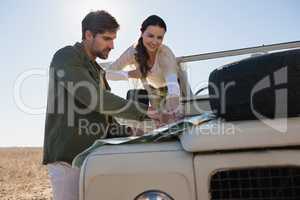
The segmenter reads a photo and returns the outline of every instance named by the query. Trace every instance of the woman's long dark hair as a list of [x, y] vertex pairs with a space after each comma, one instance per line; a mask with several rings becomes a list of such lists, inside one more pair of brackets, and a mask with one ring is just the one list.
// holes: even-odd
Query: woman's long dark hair
[[[149, 54], [148, 54], [146, 49], [143, 43], [143, 39], [141, 36], [138, 41], [138, 43], [136, 47], [135, 46], [136, 51], [135, 58], [137, 62], [139, 65], [142, 76], [144, 78], [146, 77], [151, 68], [148, 65]], [[144, 20], [140, 29], [143, 34], [145, 30], [146, 30], [148, 26], [152, 25], [153, 26], [158, 26], [162, 28], [166, 31], [167, 31], [167, 28], [165, 23], [163, 20], [163, 19], [156, 15], [152, 15], [150, 16]]]

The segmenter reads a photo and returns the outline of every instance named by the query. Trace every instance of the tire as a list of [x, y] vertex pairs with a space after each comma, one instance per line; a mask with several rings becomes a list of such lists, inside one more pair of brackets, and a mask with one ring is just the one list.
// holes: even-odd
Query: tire
[[209, 77], [209, 86], [210, 104], [213, 111], [217, 116], [230, 120], [242, 120], [266, 118], [291, 117], [299, 115], [300, 111], [300, 49], [269, 54], [245, 59], [228, 65], [223, 66], [213, 71]]

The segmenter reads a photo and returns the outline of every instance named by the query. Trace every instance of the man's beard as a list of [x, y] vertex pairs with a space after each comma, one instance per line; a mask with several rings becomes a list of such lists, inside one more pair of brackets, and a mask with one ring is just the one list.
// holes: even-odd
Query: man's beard
[[107, 59], [110, 51], [112, 49], [105, 49], [101, 51], [95, 51], [95, 55], [101, 59]]
[[106, 48], [101, 50], [97, 50], [95, 43], [95, 41], [94, 39], [91, 45], [91, 50], [93, 51], [93, 55], [94, 55], [99, 58], [102, 59], [107, 59], [110, 51], [111, 51], [111, 48]]

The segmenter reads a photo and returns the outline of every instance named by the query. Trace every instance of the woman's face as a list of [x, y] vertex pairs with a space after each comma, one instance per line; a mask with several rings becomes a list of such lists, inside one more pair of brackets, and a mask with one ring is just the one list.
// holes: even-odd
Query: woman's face
[[155, 26], [151, 25], [150, 26], [149, 25], [143, 33], [142, 32], [143, 43], [149, 53], [155, 53], [157, 50], [161, 45], [162, 44], [165, 32], [165, 29], [159, 26]]

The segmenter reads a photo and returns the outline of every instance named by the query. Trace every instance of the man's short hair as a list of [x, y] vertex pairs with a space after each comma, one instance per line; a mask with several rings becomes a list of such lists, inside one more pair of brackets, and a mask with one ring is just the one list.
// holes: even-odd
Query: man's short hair
[[88, 30], [92, 32], [94, 36], [98, 33], [101, 34], [105, 32], [115, 32], [119, 29], [119, 25], [115, 18], [110, 14], [107, 12], [103, 10], [94, 11], [89, 13], [88, 13], [82, 21], [82, 40], [86, 39], [85, 38], [85, 32]]

